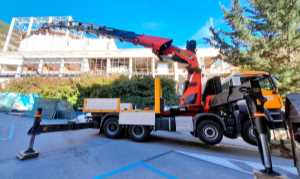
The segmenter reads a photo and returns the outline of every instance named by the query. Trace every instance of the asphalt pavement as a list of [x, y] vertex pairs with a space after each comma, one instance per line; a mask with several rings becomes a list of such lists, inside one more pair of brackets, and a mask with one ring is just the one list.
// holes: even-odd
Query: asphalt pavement
[[[186, 133], [153, 132], [151, 138], [148, 142], [141, 143], [137, 143], [125, 138], [114, 140], [106, 138], [98, 135], [98, 131], [93, 129], [88, 129], [77, 131], [61, 132], [44, 134], [37, 136], [35, 143], [35, 149], [40, 152], [40, 156], [35, 159], [23, 161], [19, 161], [16, 157], [17, 153], [27, 148], [29, 139], [26, 133], [32, 124], [33, 119], [19, 116], [0, 113], [0, 179], [49, 179], [56, 178], [65, 179], [69, 178], [76, 179], [129, 178], [147, 179], [154, 178], [200, 178], [211, 179], [218, 178], [227, 179], [253, 178], [253, 171], [262, 169], [262, 167], [256, 147], [246, 144], [240, 139], [233, 140], [224, 138], [221, 144], [214, 146], [208, 146], [202, 143], [197, 139]], [[292, 179], [299, 178], [291, 160], [277, 157], [273, 157], [273, 162], [275, 170]], [[66, 122], [64, 121], [49, 121], [52, 122]]]

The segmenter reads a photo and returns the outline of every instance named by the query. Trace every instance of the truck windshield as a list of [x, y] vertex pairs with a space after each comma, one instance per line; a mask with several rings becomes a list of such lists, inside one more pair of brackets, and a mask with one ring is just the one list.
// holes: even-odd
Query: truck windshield
[[276, 90], [276, 88], [275, 84], [273, 80], [270, 76], [268, 76], [266, 77], [260, 78], [259, 80], [259, 84], [262, 89], [269, 90]]
[[276, 90], [277, 88], [274, 81], [273, 80], [271, 76], [261, 76], [257, 77], [253, 77], [249, 78], [250, 77], [245, 77], [241, 78], [242, 82], [243, 83], [244, 83], [249, 80], [257, 80], [258, 78], [259, 84], [261, 89], [270, 90]]

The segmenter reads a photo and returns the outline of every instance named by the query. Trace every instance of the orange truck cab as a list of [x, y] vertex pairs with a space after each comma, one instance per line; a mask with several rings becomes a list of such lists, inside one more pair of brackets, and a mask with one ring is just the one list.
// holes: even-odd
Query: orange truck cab
[[248, 81], [258, 80], [263, 95], [266, 99], [267, 100], [264, 105], [264, 106], [270, 113], [273, 119], [272, 123], [270, 127], [272, 128], [272, 127], [276, 128], [280, 126], [281, 126], [283, 114], [282, 109], [284, 107], [283, 103], [282, 98], [279, 93], [275, 82], [271, 74], [267, 72], [261, 71], [245, 71], [241, 72], [238, 72], [228, 77], [223, 80], [222, 87], [223, 89], [229, 87], [230, 83], [231, 77], [235, 75], [239, 75], [241, 78], [241, 83], [244, 83]]
[[[264, 107], [271, 118], [268, 122], [268, 127], [271, 129], [281, 128], [285, 127], [285, 123], [283, 122], [284, 116], [282, 109], [284, 107], [282, 99], [278, 91], [275, 81], [270, 73], [265, 72], [261, 71], [244, 71], [242, 72], [236, 72], [222, 80], [222, 90], [226, 90], [231, 86], [233, 77], [238, 76], [240, 77], [241, 84], [249, 82], [251, 83], [258, 83], [260, 87], [262, 94], [266, 100]], [[253, 127], [250, 121], [246, 116], [241, 119], [241, 135], [243, 139], [247, 142], [251, 144], [256, 144], [256, 138], [254, 134]]]
[[253, 80], [257, 79], [261, 88], [261, 91], [263, 95], [266, 99], [264, 106], [270, 113], [273, 119], [273, 124], [269, 127], [273, 127], [275, 128], [279, 127], [283, 120], [283, 114], [282, 109], [284, 106], [282, 98], [278, 92], [278, 88], [274, 79], [271, 74], [263, 71], [245, 71], [240, 73], [242, 83], [249, 80]]

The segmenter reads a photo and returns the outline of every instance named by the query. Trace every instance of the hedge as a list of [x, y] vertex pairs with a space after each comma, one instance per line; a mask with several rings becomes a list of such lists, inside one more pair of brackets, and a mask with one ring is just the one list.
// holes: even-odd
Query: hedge
[[[130, 79], [124, 76], [115, 76], [105, 77], [85, 75], [75, 78], [44, 77], [29, 77], [11, 80], [0, 91], [5, 92], [35, 93], [36, 93], [45, 98], [64, 99], [66, 100], [76, 108], [82, 106], [83, 98], [105, 98], [120, 97], [122, 102], [130, 102], [137, 105], [139, 107], [154, 106], [154, 80], [152, 77], [144, 76], [145, 77], [135, 76]], [[161, 78], [163, 94], [167, 104], [174, 105], [172, 104], [177, 104], [178, 98], [176, 95], [175, 86], [175, 81], [167, 78]]]

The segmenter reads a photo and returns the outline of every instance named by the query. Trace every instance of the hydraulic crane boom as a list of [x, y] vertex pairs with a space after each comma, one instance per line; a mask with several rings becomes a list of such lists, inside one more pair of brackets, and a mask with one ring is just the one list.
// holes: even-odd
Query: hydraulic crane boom
[[104, 26], [96, 26], [92, 24], [83, 24], [85, 23], [71, 21], [67, 22], [62, 21], [57, 23], [48, 23], [43, 25], [42, 27], [32, 33], [45, 33], [54, 30], [63, 29], [67, 29], [71, 31], [82, 32], [89, 34], [93, 34], [97, 36], [103, 36], [113, 38], [132, 43], [137, 45], [141, 45], [148, 48], [152, 48], [153, 52], [161, 59], [167, 57], [171, 60], [186, 64], [188, 64], [188, 75], [187, 84], [185, 88], [184, 92], [180, 100], [180, 106], [187, 107], [189, 111], [194, 110], [198, 112], [201, 107], [201, 86], [202, 88], [201, 79], [201, 71], [199, 67], [196, 55], [196, 41], [187, 41], [187, 49], [183, 49], [176, 47], [172, 45], [173, 40], [168, 38], [164, 38], [160, 37], [141, 34], [138, 34], [134, 32], [117, 29]]

